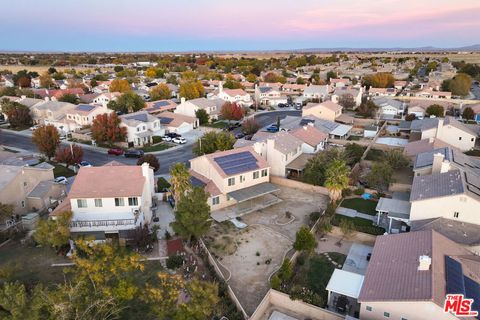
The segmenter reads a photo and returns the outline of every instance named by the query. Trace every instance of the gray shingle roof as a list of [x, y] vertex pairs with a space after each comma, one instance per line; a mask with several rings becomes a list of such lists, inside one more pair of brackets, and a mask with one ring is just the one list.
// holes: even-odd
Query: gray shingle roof
[[439, 153], [443, 155], [445, 160], [451, 160], [450, 152], [450, 148], [438, 148], [433, 150], [421, 153], [419, 153], [416, 157], [414, 165], [414, 169], [431, 166], [433, 164], [434, 156], [434, 155]]
[[448, 172], [416, 177], [413, 182], [410, 198], [410, 201], [416, 201], [458, 194], [463, 194], [465, 191], [463, 184], [461, 173], [459, 170], [454, 170]]

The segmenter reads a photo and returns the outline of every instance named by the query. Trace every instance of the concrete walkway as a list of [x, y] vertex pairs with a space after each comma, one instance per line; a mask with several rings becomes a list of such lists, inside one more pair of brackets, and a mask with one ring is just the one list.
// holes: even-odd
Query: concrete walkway
[[356, 217], [362, 218], [367, 220], [371, 220], [372, 222], [376, 222], [376, 216], [374, 216], [362, 213], [350, 208], [339, 207], [336, 209], [336, 213], [341, 215], [353, 218]]

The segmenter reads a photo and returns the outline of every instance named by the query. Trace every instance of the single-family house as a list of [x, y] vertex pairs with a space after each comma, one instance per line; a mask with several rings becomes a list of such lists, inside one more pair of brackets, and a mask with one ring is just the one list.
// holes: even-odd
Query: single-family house
[[180, 114], [192, 117], [196, 117], [196, 112], [201, 109], [206, 111], [209, 116], [211, 120], [216, 120], [225, 101], [218, 99], [196, 98], [198, 99], [187, 100], [182, 97], [181, 102], [177, 107], [174, 112]]
[[329, 81], [331, 86], [332, 85], [335, 88], [345, 87], [350, 85], [351, 83], [350, 79], [346, 78], [331, 78]]
[[328, 139], [328, 134], [322, 131], [311, 125], [304, 125], [304, 126], [293, 130], [289, 132], [292, 135], [298, 139], [303, 142], [302, 145], [302, 153], [313, 154], [324, 149]]
[[92, 125], [93, 121], [98, 115], [105, 114], [109, 114], [113, 112], [113, 110], [107, 108], [106, 106], [100, 105], [80, 104], [71, 109], [67, 111], [66, 116], [67, 121], [71, 124], [69, 127], [71, 131], [78, 129], [82, 127]]
[[217, 90], [210, 94], [209, 99], [220, 99], [226, 102], [236, 103], [242, 106], [249, 106], [253, 103], [250, 95], [242, 89], [233, 89], [223, 88], [223, 84], [220, 80]]
[[[477, 257], [461, 246], [435, 231], [428, 230], [397, 234], [377, 236], [358, 300], [361, 304], [360, 313], [360, 320], [404, 319], [413, 320], [433, 319], [446, 320], [459, 319], [454, 315], [443, 310], [447, 294], [462, 294], [467, 298], [478, 299], [478, 289], [480, 285], [480, 262]], [[473, 309], [478, 311], [480, 305], [473, 303]]]
[[195, 117], [192, 117], [181, 114], [170, 112], [163, 112], [156, 115], [157, 118], [160, 119], [160, 123], [162, 127], [165, 131], [165, 133], [172, 133], [183, 134], [191, 131], [199, 126], [199, 119]]
[[329, 93], [329, 85], [309, 85], [304, 89], [303, 93], [303, 97], [306, 99], [314, 100], [318, 100], [318, 102], [324, 101], [328, 95]]
[[138, 112], [122, 115], [119, 117], [121, 121], [120, 126], [127, 128], [127, 141], [129, 146], [140, 147], [153, 142], [153, 136], [163, 136], [165, 132], [161, 125], [160, 120], [156, 117], [151, 115], [146, 111], [138, 111]]
[[331, 101], [327, 101], [317, 104], [313, 104], [311, 103], [306, 105], [302, 110], [302, 117], [310, 116], [314, 116], [318, 118], [330, 121], [334, 121], [342, 115], [343, 107], [340, 105]]
[[126, 240], [131, 236], [130, 232], [135, 229], [143, 227], [151, 222], [153, 215], [154, 178], [153, 171], [146, 162], [140, 166], [128, 166], [117, 163], [113, 165], [106, 165], [98, 167], [86, 167], [80, 168], [66, 200], [49, 215], [54, 219], [67, 210], [73, 213], [70, 225], [70, 230], [73, 237], [93, 237], [97, 240]]
[[387, 118], [392, 118], [399, 115], [402, 115], [406, 109], [406, 105], [405, 102], [400, 101], [385, 97], [376, 97], [371, 100], [373, 101], [375, 105], [379, 107], [381, 111], [382, 118], [386, 119]]
[[336, 88], [331, 96], [331, 100], [336, 103], [340, 102], [344, 99], [352, 99], [354, 104], [354, 109], [361, 105], [362, 101], [363, 88], [358, 89], [347, 87], [338, 87], [340, 88]]
[[159, 101], [155, 101], [147, 102], [145, 107], [144, 110], [153, 115], [155, 115], [162, 112], [169, 111], [173, 112], [176, 109], [177, 105], [174, 101], [170, 100], [157, 100]]
[[255, 86], [255, 99], [257, 104], [265, 106], [272, 106], [277, 105], [280, 103], [287, 103], [288, 100], [286, 96], [282, 96], [281, 91], [275, 87], [269, 85], [267, 86]]
[[67, 119], [67, 114], [71, 112], [76, 106], [76, 105], [66, 102], [51, 101], [47, 101], [41, 104], [36, 104], [30, 108], [31, 112], [32, 119], [35, 124], [43, 125], [47, 125], [49, 124], [55, 126], [59, 131], [62, 134], [66, 133], [73, 130], [70, 126], [75, 124], [75, 122]]
[[118, 99], [121, 95], [121, 93], [117, 92], [109, 92], [105, 93], [102, 93], [94, 98], [93, 100], [93, 104], [98, 104], [102, 105], [106, 107], [110, 101], [114, 101]]

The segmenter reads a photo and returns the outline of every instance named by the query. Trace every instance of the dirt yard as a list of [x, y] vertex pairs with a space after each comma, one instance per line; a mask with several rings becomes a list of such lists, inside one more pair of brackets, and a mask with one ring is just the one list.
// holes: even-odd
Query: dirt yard
[[238, 230], [229, 222], [215, 225], [205, 239], [209, 248], [223, 268], [224, 273], [228, 281], [247, 313], [251, 315], [269, 288], [268, 278], [281, 264], [286, 254], [292, 247], [296, 232], [301, 226], [309, 223], [309, 216], [311, 212], [323, 210], [327, 205], [328, 200], [326, 196], [302, 191], [281, 186], [278, 196], [284, 201], [271, 207], [243, 216], [241, 220], [249, 226], [242, 230]]

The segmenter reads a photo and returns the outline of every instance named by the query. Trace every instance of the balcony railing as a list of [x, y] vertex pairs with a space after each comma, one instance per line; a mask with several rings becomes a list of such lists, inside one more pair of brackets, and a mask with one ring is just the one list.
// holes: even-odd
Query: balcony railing
[[75, 221], [71, 221], [70, 226], [71, 227], [111, 227], [120, 226], [135, 225], [135, 219], [118, 219], [114, 220], [87, 220]]

